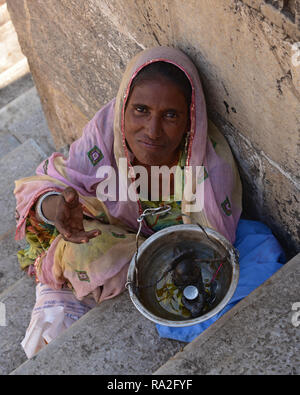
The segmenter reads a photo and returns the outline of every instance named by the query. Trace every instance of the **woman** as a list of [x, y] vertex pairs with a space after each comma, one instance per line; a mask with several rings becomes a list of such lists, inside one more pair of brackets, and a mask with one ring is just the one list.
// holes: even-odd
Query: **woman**
[[[117, 97], [100, 110], [84, 129], [83, 136], [71, 145], [68, 160], [57, 152], [39, 165], [35, 176], [16, 181], [17, 219], [16, 239], [26, 237], [31, 247], [19, 252], [18, 256], [22, 267], [35, 275], [39, 283], [37, 290], [37, 301], [23, 346], [29, 357], [71, 323], [62, 315], [59, 323], [52, 316], [50, 321], [56, 329], [46, 336], [41, 330], [37, 336], [35, 329], [46, 316], [42, 316], [44, 299], [50, 291], [53, 300], [62, 291], [78, 303], [77, 318], [93, 305], [92, 298], [97, 303], [115, 296], [124, 290], [129, 262], [135, 251], [135, 235], [138, 226], [137, 219], [144, 208], [163, 205], [162, 186], [160, 181], [159, 202], [150, 202], [151, 195], [140, 195], [138, 200], [120, 199], [120, 188], [116, 194], [116, 199], [101, 201], [97, 198], [97, 188], [107, 177], [99, 177], [99, 169], [109, 165], [120, 179], [137, 165], [146, 169], [149, 185], [151, 185], [151, 166], [204, 166], [204, 205], [201, 211], [192, 211], [189, 196], [184, 196], [181, 202], [174, 200], [174, 178], [171, 182], [171, 196], [168, 200], [172, 207], [172, 213], [163, 219], [156, 217], [143, 221], [142, 232], [145, 237], [164, 227], [180, 223], [196, 222], [216, 229], [233, 243], [241, 209], [241, 185], [237, 169], [230, 150], [224, 138], [212, 124], [207, 125], [206, 107], [202, 88], [196, 68], [186, 55], [180, 51], [169, 47], [158, 47], [141, 52], [129, 64], [123, 77]], [[43, 294], [42, 288], [46, 285], [48, 290]], [[119, 160], [126, 157], [126, 162]]]

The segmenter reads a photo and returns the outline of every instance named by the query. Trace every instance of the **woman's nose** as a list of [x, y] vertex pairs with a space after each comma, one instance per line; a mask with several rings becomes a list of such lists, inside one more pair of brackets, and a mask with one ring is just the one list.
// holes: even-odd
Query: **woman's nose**
[[156, 116], [150, 116], [152, 117], [148, 120], [147, 129], [147, 134], [149, 138], [155, 140], [157, 139], [161, 136], [162, 132], [162, 128], [161, 121], [160, 117]]

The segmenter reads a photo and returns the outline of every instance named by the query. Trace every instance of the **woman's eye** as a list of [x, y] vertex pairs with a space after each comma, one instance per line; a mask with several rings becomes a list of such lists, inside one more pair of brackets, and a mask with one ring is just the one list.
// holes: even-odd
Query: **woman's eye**
[[135, 109], [137, 112], [142, 113], [146, 113], [147, 110], [146, 107], [140, 106], [136, 106]]
[[166, 115], [167, 118], [171, 119], [175, 119], [177, 115], [175, 112], [167, 112]]

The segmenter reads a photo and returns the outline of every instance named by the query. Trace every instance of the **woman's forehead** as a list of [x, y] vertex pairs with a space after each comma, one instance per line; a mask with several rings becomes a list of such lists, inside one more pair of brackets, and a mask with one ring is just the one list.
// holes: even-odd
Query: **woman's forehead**
[[159, 78], [154, 80], [145, 80], [134, 87], [129, 98], [129, 102], [133, 104], [145, 104], [143, 105], [160, 104], [169, 107], [179, 108], [186, 105], [186, 100], [184, 95], [179, 87], [173, 82], [167, 79]]

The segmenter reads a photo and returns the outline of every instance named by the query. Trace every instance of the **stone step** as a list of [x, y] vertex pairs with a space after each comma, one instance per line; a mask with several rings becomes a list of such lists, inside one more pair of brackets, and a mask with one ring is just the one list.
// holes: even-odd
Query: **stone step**
[[73, 375], [98, 374], [116, 375], [127, 374], [150, 374], [156, 370], [173, 355], [181, 349], [184, 343], [176, 341], [163, 339], [158, 336], [154, 323], [142, 316], [133, 305], [127, 291], [117, 297], [106, 301], [91, 310], [73, 325], [58, 338], [51, 342], [34, 357], [27, 361], [12, 372], [13, 375], [44, 375], [53, 374], [58, 375], [69, 374]]
[[6, 131], [0, 131], [0, 159], [14, 149], [21, 144], [10, 132]]
[[17, 257], [16, 253], [13, 253], [13, 254], [4, 259], [0, 260], [0, 293], [1, 293], [7, 288], [11, 286], [17, 281], [22, 278], [24, 274], [20, 268]]
[[[19, 96], [24, 93], [30, 89], [34, 87], [34, 82], [33, 82], [31, 74], [27, 71], [26, 73], [18, 78], [17, 76], [11, 83], [10, 83], [5, 86], [1, 88], [1, 78], [6, 76], [0, 74], [0, 109], [1, 109], [8, 104], [14, 100]], [[8, 70], [13, 74], [14, 74], [13, 70]]]
[[0, 73], [0, 89], [1, 95], [6, 92], [6, 88], [11, 84], [20, 79], [30, 72], [27, 60], [25, 57], [4, 71]]
[[[0, 26], [0, 73], [4, 72], [16, 64], [21, 60], [25, 58], [20, 48], [17, 35], [14, 28], [13, 24], [11, 20], [6, 20], [7, 21]], [[5, 18], [3, 10], [2, 14], [5, 21]]]
[[30, 321], [31, 313], [35, 303], [35, 285], [33, 280], [25, 275], [4, 291], [0, 296], [0, 304], [5, 305], [5, 326], [0, 325], [0, 375], [6, 375], [19, 366], [27, 359], [26, 355], [20, 343], [23, 339], [27, 328]]
[[15, 224], [15, 208], [16, 202], [13, 193], [15, 186], [15, 180], [35, 174], [36, 168], [47, 156], [37, 143], [32, 139], [28, 139], [23, 143], [0, 159], [0, 211], [2, 214], [0, 224], [0, 236], [10, 230]]
[[6, 90], [10, 84], [29, 73], [29, 68], [27, 60], [22, 52], [19, 44], [17, 35], [9, 15], [6, 2], [0, 2], [0, 109], [2, 106], [4, 101], [8, 102], [6, 97], [11, 96], [11, 89]]
[[[33, 175], [37, 166], [47, 156], [33, 139], [29, 139], [22, 144], [15, 141], [13, 137], [8, 134], [0, 134], [0, 137], [8, 137], [5, 141], [7, 153], [0, 160], [0, 182], [2, 186], [0, 190], [0, 211], [2, 212], [0, 226], [0, 303], [5, 305], [6, 315], [6, 326], [0, 326], [0, 374], [7, 374], [27, 359], [20, 343], [24, 337], [26, 329], [30, 321], [31, 312], [35, 302], [35, 285], [32, 279], [29, 279], [20, 269], [16, 254], [18, 250], [25, 247], [26, 243], [24, 240], [20, 241], [14, 241], [15, 229], [15, 200], [13, 192], [15, 186], [14, 181], [20, 178]], [[15, 142], [17, 147], [9, 151], [13, 146]]]
[[16, 241], [15, 238], [15, 234], [16, 228], [17, 227], [13, 226], [7, 232], [0, 235], [0, 261], [1, 261], [13, 254], [16, 254], [18, 250], [25, 248], [27, 244], [26, 240], [25, 239]]
[[3, 4], [2, 5], [0, 1], [0, 26], [2, 26], [7, 23], [10, 19], [10, 16], [8, 12], [6, 3]]
[[15, 226], [6, 233], [0, 236], [0, 294], [24, 276], [24, 272], [20, 268], [20, 266], [17, 257], [17, 251], [26, 247], [27, 244], [25, 240], [16, 241], [14, 238], [15, 234]]
[[256, 375], [300, 375], [300, 369], [300, 318], [299, 314], [300, 308], [300, 252], [263, 284], [259, 287], [212, 325], [192, 342], [157, 370], [153, 374], [160, 375], [188, 374], [207, 375], [235, 375], [239, 374]]
[[55, 149], [52, 137], [45, 119], [41, 104], [36, 88], [32, 87], [2, 108], [0, 110], [0, 131], [9, 131], [19, 142], [23, 143], [30, 138], [35, 140], [46, 154], [48, 157]]

